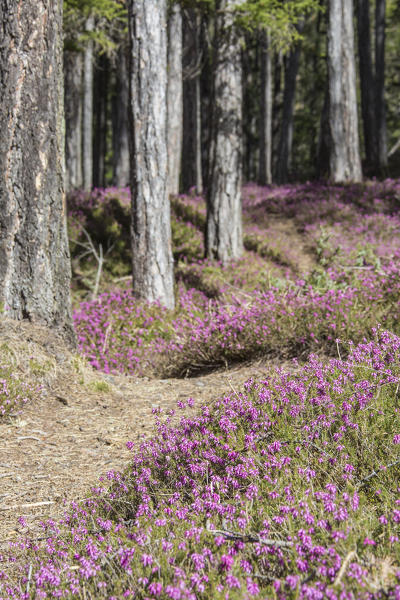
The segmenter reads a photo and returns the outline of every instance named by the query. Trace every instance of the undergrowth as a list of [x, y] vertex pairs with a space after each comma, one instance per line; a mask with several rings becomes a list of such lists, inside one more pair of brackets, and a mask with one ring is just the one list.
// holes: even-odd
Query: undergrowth
[[[383, 330], [375, 330], [373, 341], [348, 346], [348, 360], [334, 359], [324, 365], [315, 355], [293, 375], [279, 371], [260, 382], [247, 381], [243, 389], [200, 408], [196, 418], [182, 417], [179, 427], [169, 426], [168, 415], [156, 414], [157, 430], [154, 437], [137, 448], [132, 443], [132, 462], [122, 475], [111, 471], [88, 500], [72, 505], [60, 522], [44, 522], [41, 540], [22, 540], [3, 553], [3, 562], [16, 559], [19, 568], [10, 579], [0, 573], [0, 598], [134, 598], [138, 600], [223, 600], [259, 598], [293, 599], [396, 599], [400, 597], [400, 420], [399, 397], [400, 375], [400, 338]], [[193, 400], [177, 403], [183, 411]]]

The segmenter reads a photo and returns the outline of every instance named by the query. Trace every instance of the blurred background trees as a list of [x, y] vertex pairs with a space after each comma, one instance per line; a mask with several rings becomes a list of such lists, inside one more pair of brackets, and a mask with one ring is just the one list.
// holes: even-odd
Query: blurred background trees
[[[207, 196], [206, 254], [225, 262], [240, 255], [243, 249], [241, 227], [241, 181], [256, 181], [262, 184], [284, 184], [290, 181], [324, 177], [336, 182], [361, 181], [363, 175], [382, 177], [396, 171], [400, 147], [396, 92], [399, 84], [399, 69], [396, 61], [400, 41], [398, 31], [399, 9], [393, 0], [357, 0], [319, 0], [182, 0], [167, 3], [164, 22], [158, 25], [166, 30], [167, 63], [159, 62], [157, 78], [167, 78], [167, 92], [158, 112], [165, 114], [165, 131], [159, 132], [160, 138], [166, 135], [166, 166], [159, 160], [157, 175], [166, 178], [167, 195], [194, 190]], [[135, 120], [129, 100], [129, 81], [131, 85], [131, 103], [135, 96], [133, 68], [153, 68], [144, 61], [139, 64], [132, 42], [128, 43], [128, 7], [132, 18], [142, 7], [137, 0], [64, 0], [66, 143], [67, 189], [131, 185], [133, 198], [138, 184], [129, 174], [135, 172], [140, 151], [134, 143]]]
[[[396, 171], [400, 146], [395, 146], [400, 134], [397, 104], [399, 31], [399, 10], [395, 0], [355, 0], [351, 2], [320, 0], [248, 0], [233, 3], [234, 22], [240, 38], [240, 63], [243, 67], [242, 162], [244, 180], [279, 183], [322, 176], [343, 179], [342, 174], [335, 175], [331, 160], [335, 152], [334, 113], [343, 114], [342, 100], [331, 101], [340, 76], [331, 68], [335, 48], [327, 43], [336, 39], [339, 31], [341, 40], [352, 38], [353, 69], [343, 90], [352, 89], [357, 99], [350, 119], [353, 123], [357, 112], [359, 124], [353, 129], [359, 136], [359, 153], [364, 175], [382, 176]], [[125, 0], [64, 0], [66, 142], [67, 189], [96, 186], [128, 184], [128, 158], [127, 117], [128, 79], [127, 6]], [[212, 108], [216, 106], [213, 83], [218, 31], [215, 20], [221, 9], [213, 0], [183, 0], [169, 4], [167, 15], [168, 45], [168, 109], [170, 192], [210, 189], [212, 122]], [[330, 37], [331, 28], [336, 27], [336, 33]]]

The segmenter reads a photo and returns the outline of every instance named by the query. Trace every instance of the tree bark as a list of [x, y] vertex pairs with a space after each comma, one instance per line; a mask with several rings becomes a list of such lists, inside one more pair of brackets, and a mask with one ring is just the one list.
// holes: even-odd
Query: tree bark
[[179, 194], [182, 147], [183, 123], [183, 92], [182, 69], [182, 21], [181, 8], [175, 3], [171, 8], [168, 23], [168, 109], [168, 129], [167, 133], [168, 149], [168, 194]]
[[370, 0], [357, 0], [358, 49], [359, 53], [359, 63], [361, 94], [361, 103], [366, 161], [369, 166], [375, 166], [377, 162], [377, 144], [374, 89], [375, 85], [374, 78], [371, 51], [370, 14]]
[[207, 199], [206, 252], [208, 257], [220, 260], [224, 263], [240, 257], [243, 251], [241, 187], [242, 181], [242, 75], [240, 39], [233, 25], [232, 9], [239, 3], [234, 0], [219, 0], [217, 4], [215, 28], [216, 46], [213, 80], [214, 97], [213, 108], [212, 142], [209, 189]]
[[281, 184], [288, 181], [290, 166], [293, 135], [293, 130], [294, 108], [296, 88], [296, 82], [299, 64], [301, 46], [298, 42], [295, 47], [292, 49], [287, 57], [285, 69], [283, 105], [281, 121], [281, 128], [277, 155], [275, 180]]
[[283, 64], [283, 56], [282, 51], [274, 52], [273, 63], [273, 91], [272, 114], [272, 169], [273, 177], [277, 167], [277, 162], [278, 146], [280, 137], [281, 119], [281, 113], [283, 102], [283, 81], [282, 81], [284, 73]]
[[188, 9], [183, 16], [183, 135], [182, 158], [182, 188], [184, 192], [194, 187], [197, 193], [201, 194], [203, 190], [202, 165], [201, 114], [201, 63], [202, 55], [200, 47], [201, 17], [192, 9]]
[[[93, 42], [89, 41], [86, 46], [84, 53], [83, 95], [83, 110], [82, 133], [82, 147], [83, 159], [82, 163], [83, 173], [83, 188], [88, 191], [92, 189], [93, 183]], [[85, 27], [88, 32], [93, 31], [94, 25], [94, 17], [89, 15]]]
[[0, 4], [0, 21], [2, 28], [2, 42], [0, 46], [0, 74], [2, 99], [0, 106], [0, 300], [6, 316], [19, 320], [26, 319], [55, 328], [70, 342], [74, 341], [70, 300], [70, 265], [66, 223], [63, 167], [64, 161], [63, 61], [62, 50], [62, 3], [51, 0], [27, 0], [17, 3], [13, 0], [3, 0]]
[[324, 101], [321, 114], [317, 153], [316, 174], [318, 178], [328, 178], [330, 170], [330, 153], [332, 146], [332, 142], [329, 121], [329, 116], [330, 112], [329, 107], [329, 85], [327, 85], [324, 97]]
[[116, 72], [116, 76], [115, 93], [113, 98], [112, 119], [113, 135], [112, 133], [113, 153], [113, 185], [117, 187], [125, 187], [129, 185], [129, 147], [128, 124], [129, 90], [129, 76], [128, 71], [127, 48], [124, 43], [119, 50], [118, 55], [118, 62]]
[[386, 117], [385, 94], [385, 24], [386, 0], [376, 0], [375, 27], [375, 70], [376, 110], [377, 135], [378, 149], [378, 163], [380, 168], [385, 168], [387, 165], [387, 138]]
[[174, 307], [173, 270], [173, 262], [171, 246], [170, 209], [168, 193], [167, 128], [167, 65], [166, 0], [129, 0], [130, 66], [130, 105], [129, 112], [130, 126], [132, 217], [131, 228], [132, 250], [133, 290], [136, 297], [150, 301], [158, 301], [170, 309]]
[[261, 42], [261, 87], [260, 120], [261, 124], [260, 131], [259, 172], [259, 181], [260, 185], [272, 184], [272, 111], [273, 91], [272, 68], [272, 59], [270, 45], [270, 34], [264, 33]]
[[329, 11], [328, 44], [328, 58], [330, 107], [330, 125], [332, 141], [332, 146], [330, 154], [330, 176], [334, 182], [356, 182], [362, 180], [362, 174], [359, 147], [356, 83], [354, 48], [353, 13], [353, 0], [330, 0]]
[[82, 188], [82, 86], [83, 58], [81, 52], [66, 50], [64, 53], [64, 70], [65, 92], [64, 96], [65, 110], [65, 147], [66, 179], [65, 183], [66, 191]]
[[107, 143], [108, 102], [109, 74], [109, 59], [104, 55], [99, 58], [94, 73], [94, 88], [95, 92], [94, 99], [94, 113], [93, 156], [93, 183], [94, 187], [105, 187]]
[[244, 43], [245, 49], [242, 53], [243, 87], [243, 105], [247, 108], [243, 113], [243, 124], [242, 128], [243, 132], [243, 177], [246, 182], [255, 181], [258, 173], [259, 155], [259, 125], [258, 121], [259, 95], [259, 82], [255, 76], [258, 66], [257, 49], [252, 42], [252, 38], [250, 34], [245, 39]]

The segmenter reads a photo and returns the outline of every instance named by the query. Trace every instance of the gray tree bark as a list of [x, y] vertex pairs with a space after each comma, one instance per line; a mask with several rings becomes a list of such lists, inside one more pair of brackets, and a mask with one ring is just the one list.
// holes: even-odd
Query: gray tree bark
[[65, 110], [65, 148], [66, 178], [65, 183], [67, 191], [81, 188], [83, 183], [82, 176], [82, 87], [83, 57], [81, 52], [67, 50], [64, 53], [64, 72], [65, 92], [64, 96]]
[[103, 55], [98, 59], [94, 73], [94, 111], [93, 118], [94, 122], [93, 137], [93, 187], [105, 187], [107, 143], [107, 135], [108, 113], [109, 63], [107, 56]]
[[168, 129], [167, 133], [168, 147], [168, 192], [175, 195], [179, 193], [182, 147], [183, 123], [183, 91], [182, 68], [182, 20], [181, 9], [179, 5], [174, 4], [171, 8], [168, 20], [168, 119]]
[[330, 110], [329, 109], [329, 85], [327, 85], [324, 97], [324, 101], [321, 113], [317, 152], [316, 174], [318, 178], [328, 178], [330, 170], [330, 152], [332, 147], [332, 143], [329, 119]]
[[2, 0], [0, 4], [0, 21], [2, 29], [2, 40], [0, 46], [0, 75], [2, 99], [0, 105], [0, 301], [6, 316], [20, 320], [25, 319], [50, 326], [60, 331], [69, 342], [74, 342], [70, 300], [70, 264], [66, 225], [64, 183], [64, 142], [62, 23], [62, 2], [51, 0], [27, 0], [17, 3], [13, 0]]
[[356, 182], [362, 180], [362, 175], [359, 144], [356, 86], [355, 60], [354, 53], [353, 8], [353, 0], [330, 0], [329, 9], [328, 48], [329, 91], [330, 97], [330, 125], [332, 141], [332, 146], [330, 154], [330, 176], [334, 182]]
[[167, 21], [166, 0], [129, 0], [130, 68], [130, 105], [129, 112], [130, 126], [132, 217], [131, 228], [132, 250], [133, 290], [136, 297], [150, 301], [159, 301], [168, 308], [174, 308], [173, 262], [171, 244], [170, 207], [168, 193], [167, 126]]
[[241, 189], [242, 179], [242, 74], [240, 38], [233, 24], [232, 9], [240, 3], [236, 0], [218, 0], [217, 5], [215, 26], [216, 46], [213, 80], [214, 97], [213, 106], [212, 142], [210, 168], [210, 180], [207, 198], [206, 251], [208, 257], [220, 260], [224, 263], [240, 257], [243, 251]]
[[126, 44], [123, 44], [119, 50], [118, 55], [118, 62], [116, 70], [116, 78], [115, 93], [113, 98], [112, 121], [113, 132], [112, 136], [113, 152], [113, 185], [117, 187], [125, 187], [129, 185], [129, 173], [130, 169], [129, 156], [128, 114], [129, 100], [129, 81], [127, 49]]
[[377, 139], [378, 143], [378, 163], [380, 168], [387, 167], [387, 136], [386, 117], [385, 94], [385, 26], [386, 0], [376, 0], [375, 25], [375, 76], [376, 106]]
[[[93, 42], [89, 41], [86, 46], [84, 53], [83, 96], [83, 110], [82, 133], [82, 148], [83, 158], [82, 162], [83, 174], [83, 188], [88, 191], [92, 189], [93, 183], [93, 69], [93, 60]], [[93, 31], [94, 25], [94, 16], [89, 16], [86, 22], [85, 27], [88, 32]]]
[[272, 59], [270, 45], [270, 37], [268, 33], [264, 33], [261, 43], [261, 83], [260, 122], [261, 120], [260, 135], [259, 166], [259, 184], [264, 185], [272, 183], [272, 114], [273, 92]]
[[182, 178], [182, 190], [186, 191], [194, 187], [199, 195], [203, 193], [202, 163], [201, 116], [201, 83], [200, 79], [201, 71], [202, 54], [200, 46], [201, 18], [193, 9], [188, 9], [183, 16], [183, 137], [181, 174]]
[[[275, 178], [278, 183], [285, 183], [288, 181], [290, 166], [293, 135], [293, 130], [294, 108], [296, 88], [296, 80], [299, 67], [300, 53], [301, 47], [299, 42], [290, 52], [287, 58], [285, 67], [283, 105], [281, 120], [281, 126], [276, 163], [276, 169]], [[302, 30], [303, 26], [298, 29]]]
[[374, 90], [375, 86], [371, 50], [370, 17], [370, 0], [357, 0], [358, 49], [359, 53], [359, 62], [361, 97], [361, 103], [366, 161], [369, 166], [375, 166], [377, 162], [377, 139]]

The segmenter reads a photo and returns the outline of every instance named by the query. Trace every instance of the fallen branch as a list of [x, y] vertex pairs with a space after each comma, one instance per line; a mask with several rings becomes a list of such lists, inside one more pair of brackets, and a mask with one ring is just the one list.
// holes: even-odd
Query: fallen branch
[[280, 547], [285, 548], [292, 547], [293, 543], [291, 541], [277, 540], [267, 538], [263, 538], [256, 534], [242, 534], [238, 532], [234, 532], [227, 530], [218, 530], [206, 529], [211, 533], [215, 535], [221, 535], [227, 539], [241, 541], [245, 543], [260, 543], [261, 545], [273, 547]]
[[356, 552], [352, 549], [347, 555], [344, 560], [340, 569], [334, 581], [333, 585], [334, 587], [339, 585], [344, 575], [346, 570], [349, 563], [352, 558], [356, 557]]
[[380, 474], [390, 468], [399, 464], [400, 464], [400, 459], [399, 459], [395, 461], [391, 463], [390, 463], [383, 468], [378, 471], [374, 471], [364, 478], [356, 485], [356, 489], [358, 489], [361, 487], [372, 478], [379, 475]]
[[6, 506], [0, 506], [0, 511], [12, 510], [18, 508], [30, 508], [44, 506], [55, 504], [55, 502], [53, 501], [43, 501], [39, 502], [21, 504], [18, 504]]

